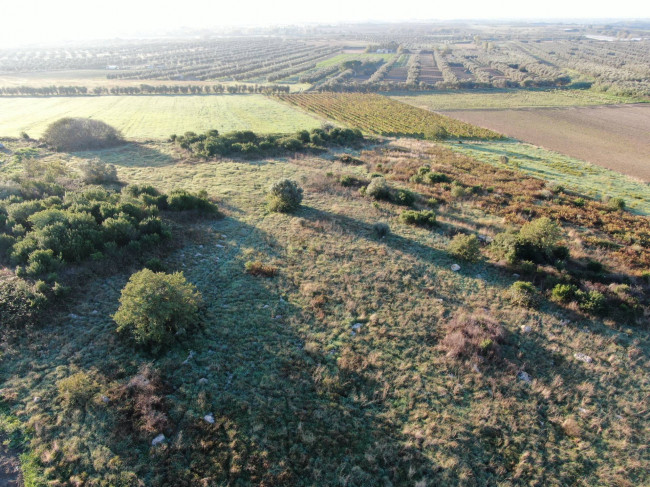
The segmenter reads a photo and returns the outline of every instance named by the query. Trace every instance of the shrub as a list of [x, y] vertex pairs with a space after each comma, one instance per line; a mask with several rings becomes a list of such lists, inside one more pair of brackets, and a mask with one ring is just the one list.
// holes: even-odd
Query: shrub
[[276, 275], [278, 269], [274, 266], [269, 264], [265, 264], [260, 261], [247, 261], [245, 264], [245, 268], [248, 273], [255, 276], [272, 277]]
[[19, 279], [13, 279], [9, 280], [0, 280], [0, 331], [4, 332], [8, 328], [23, 328], [35, 324], [35, 323], [44, 307], [47, 302], [47, 298], [34, 290], [23, 281]]
[[85, 160], [80, 163], [78, 167], [81, 173], [83, 182], [90, 184], [101, 184], [114, 183], [118, 181], [117, 170], [115, 166], [111, 164], [108, 164], [96, 158], [89, 160]]
[[558, 284], [551, 290], [551, 299], [556, 302], [563, 303], [569, 302], [573, 300], [577, 296], [578, 289], [575, 285], [567, 284]]
[[193, 284], [187, 282], [182, 273], [167, 274], [162, 272], [156, 273], [148, 269], [144, 269], [130, 276], [129, 281], [122, 291], [118, 310], [113, 317], [118, 326], [118, 332], [126, 331], [131, 333], [136, 343], [156, 346], [169, 342], [176, 332], [185, 330], [196, 323], [201, 296]]
[[455, 199], [460, 199], [464, 198], [467, 194], [467, 192], [464, 187], [458, 184], [452, 184], [451, 193], [452, 197], [457, 198]]
[[56, 271], [60, 267], [61, 261], [59, 257], [54, 255], [54, 252], [50, 249], [45, 250], [36, 250], [31, 253], [28, 258], [28, 265], [25, 270], [26, 274], [30, 276], [35, 276]]
[[369, 184], [366, 188], [365, 194], [377, 200], [390, 200], [391, 195], [391, 191], [390, 187], [383, 176], [373, 177]]
[[517, 281], [512, 284], [508, 291], [508, 297], [510, 301], [517, 305], [524, 307], [532, 307], [536, 305], [538, 300], [537, 289], [530, 282], [524, 281]]
[[383, 222], [377, 222], [372, 225], [372, 227], [373, 231], [378, 238], [381, 238], [386, 236], [390, 233], [390, 229], [389, 225]]
[[505, 332], [502, 326], [490, 317], [461, 314], [453, 319], [445, 326], [446, 334], [441, 343], [441, 348], [446, 351], [447, 356], [454, 359], [491, 360], [499, 359], [499, 345], [505, 341]]
[[404, 223], [412, 225], [430, 227], [436, 225], [436, 213], [432, 210], [423, 210], [419, 211], [413, 210], [408, 210], [400, 213], [400, 220]]
[[296, 210], [301, 204], [303, 197], [303, 191], [296, 182], [289, 179], [282, 179], [275, 182], [270, 186], [267, 196], [268, 207], [270, 211], [288, 213]]
[[396, 191], [396, 192], [393, 198], [392, 198], [395, 203], [400, 205], [407, 206], [411, 206], [415, 202], [416, 196], [413, 192], [405, 189], [400, 189]]
[[430, 172], [425, 176], [425, 180], [431, 184], [442, 183], [449, 183], [451, 182], [451, 178], [445, 174], [444, 173], [436, 172]]
[[218, 211], [218, 207], [208, 200], [207, 193], [203, 191], [196, 194], [191, 193], [184, 190], [174, 190], [169, 195], [167, 199], [167, 206], [170, 211], [181, 211], [198, 210], [212, 213]]
[[70, 151], [91, 150], [116, 146], [125, 143], [119, 131], [107, 124], [101, 121], [82, 118], [63, 118], [50, 124], [42, 136], [42, 140], [57, 151]]
[[579, 291], [576, 294], [580, 309], [588, 313], [595, 314], [603, 314], [606, 310], [606, 304], [607, 302], [605, 297], [600, 291], [592, 290], [586, 293]]
[[448, 247], [450, 254], [457, 258], [470, 262], [475, 262], [479, 260], [480, 256], [480, 243], [476, 235], [472, 235], [456, 234], [453, 238]]
[[490, 251], [498, 260], [504, 260], [510, 264], [514, 264], [517, 260], [518, 256], [518, 249], [519, 245], [518, 234], [513, 232], [503, 232], [496, 235], [490, 245]]
[[65, 408], [80, 408], [87, 404], [89, 400], [93, 397], [98, 390], [98, 385], [88, 373], [81, 371], [66, 378], [57, 381], [58, 396]]
[[624, 210], [626, 206], [625, 200], [621, 198], [617, 197], [609, 199], [607, 204], [610, 209], [615, 211], [620, 210]]
[[519, 231], [519, 239], [522, 244], [533, 248], [534, 251], [541, 252], [548, 256], [550, 256], [561, 237], [561, 228], [554, 222], [547, 217], [543, 217], [524, 224]]

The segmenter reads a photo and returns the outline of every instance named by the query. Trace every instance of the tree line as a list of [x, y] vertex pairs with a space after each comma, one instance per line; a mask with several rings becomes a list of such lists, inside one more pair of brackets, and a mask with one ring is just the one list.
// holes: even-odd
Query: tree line
[[259, 93], [266, 94], [289, 93], [291, 87], [287, 85], [245, 84], [184, 85], [157, 85], [141, 84], [137, 86], [115, 86], [111, 87], [99, 86], [90, 88], [85, 86], [48, 86], [42, 87], [22, 86], [0, 87], [0, 96], [77, 96], [126, 95], [177, 95], [188, 94], [192, 95], [211, 94], [244, 94]]

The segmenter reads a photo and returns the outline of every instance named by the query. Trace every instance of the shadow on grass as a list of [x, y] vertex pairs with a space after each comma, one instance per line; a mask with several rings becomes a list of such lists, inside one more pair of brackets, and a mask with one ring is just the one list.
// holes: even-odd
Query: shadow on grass
[[130, 142], [122, 146], [105, 149], [90, 151], [82, 151], [70, 153], [76, 156], [88, 159], [98, 159], [108, 164], [113, 164], [117, 166], [132, 167], [162, 167], [177, 164], [175, 163], [181, 162], [170, 154], [162, 152], [155, 146], [158, 144], [151, 144], [136, 142]]

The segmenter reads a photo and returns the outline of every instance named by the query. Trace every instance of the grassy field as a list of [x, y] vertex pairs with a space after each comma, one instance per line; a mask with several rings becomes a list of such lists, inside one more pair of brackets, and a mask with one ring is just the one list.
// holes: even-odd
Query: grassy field
[[[460, 144], [452, 142], [445, 143], [446, 146], [455, 151], [499, 167], [515, 168], [523, 172], [564, 186], [596, 198], [611, 197], [622, 197], [631, 209], [645, 215], [650, 215], [650, 186], [638, 180], [590, 163], [526, 143], [511, 139], [501, 141], [464, 142]], [[500, 158], [505, 155], [509, 161], [505, 164]]]
[[49, 123], [63, 117], [86, 117], [100, 119], [120, 129], [127, 137], [140, 139], [149, 138], [165, 138], [174, 133], [183, 133], [189, 130], [200, 132], [215, 128], [223, 132], [238, 130], [251, 130], [263, 133], [288, 132], [319, 127], [321, 119], [273, 99], [262, 95], [216, 95], [212, 96], [106, 96], [100, 97], [0, 98], [0, 136], [16, 136], [23, 130], [33, 137], [39, 137]]
[[469, 91], [425, 93], [395, 93], [391, 95], [394, 99], [422, 108], [433, 110], [466, 110], [541, 107], [559, 107], [582, 106], [640, 102], [641, 99], [618, 96], [599, 92], [584, 90], [556, 90], [495, 90], [485, 91], [475, 90]]
[[444, 113], [455, 118], [500, 132], [512, 137], [571, 156], [650, 182], [650, 105], [646, 104], [623, 105], [575, 108], [505, 110], [455, 111]]
[[[450, 236], [461, 230], [493, 235], [505, 228], [502, 214], [483, 210], [480, 202], [517, 190], [519, 199], [504, 200], [513, 213], [521, 202], [540, 209], [565, 203], [539, 201], [535, 195], [545, 183], [470, 160], [428, 142], [406, 140], [356, 154], [365, 164], [351, 167], [324, 156], [247, 162], [221, 161], [197, 163], [168, 152], [168, 144], [130, 144], [119, 151], [69, 155], [39, 152], [44, 161], [63, 158], [72, 169], [84, 157], [97, 157], [117, 165], [122, 181], [153, 184], [160, 189], [205, 189], [219, 201], [222, 218], [179, 219], [175, 224], [176, 246], [160, 256], [168, 270], [181, 270], [205, 297], [204, 328], [154, 357], [115, 335], [113, 319], [121, 290], [134, 268], [122, 268], [109, 275], [90, 275], [42, 327], [2, 344], [0, 429], [6, 433], [24, 423], [28, 435], [27, 474], [44, 482], [126, 485], [390, 485], [447, 486], [503, 485], [641, 485], [649, 480], [645, 447], [649, 427], [642, 411], [648, 394], [647, 371], [650, 346], [647, 330], [610, 319], [595, 318], [544, 300], [538, 310], [513, 306], [504, 290], [517, 279], [506, 269], [485, 258], [474, 264], [461, 262], [461, 272], [449, 269], [458, 260], [447, 251]], [[342, 173], [364, 178], [380, 170], [393, 185], [450, 199], [448, 188], [412, 185], [407, 179], [424, 163], [467, 185], [495, 185], [494, 192], [452, 201], [437, 208], [440, 225], [432, 230], [401, 224], [402, 206], [374, 201], [336, 183]], [[489, 317], [505, 329], [500, 361], [451, 359], [442, 344], [449, 321], [465, 313]], [[151, 385], [147, 393], [161, 397], [157, 413], [167, 419], [164, 445], [149, 446], [160, 430], [147, 430], [137, 416], [125, 423], [126, 399], [118, 393], [125, 383]], [[263, 205], [267, 182], [290, 176], [305, 188], [304, 204], [295, 215], [269, 214]], [[92, 377], [97, 396], [82, 407], [67, 408], [57, 394], [57, 382], [81, 370]], [[255, 259], [277, 266], [278, 276], [268, 279], [246, 274], [244, 263]], [[591, 234], [565, 224], [572, 253], [586, 252], [581, 239]], [[386, 221], [391, 233], [380, 239], [371, 225]], [[571, 207], [580, 221], [588, 209]], [[531, 376], [530, 384], [517, 378], [522, 370]], [[578, 352], [590, 356], [589, 364], [575, 358]], [[203, 419], [212, 412], [214, 425]]]

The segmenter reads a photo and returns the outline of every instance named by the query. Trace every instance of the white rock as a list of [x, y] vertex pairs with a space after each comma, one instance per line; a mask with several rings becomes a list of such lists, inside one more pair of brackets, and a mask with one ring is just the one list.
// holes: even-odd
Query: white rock
[[460, 265], [456, 264], [452, 264], [451, 266], [451, 270], [455, 272], [458, 272], [460, 269], [461, 268]]
[[356, 331], [360, 330], [361, 326], [362, 328], [362, 323], [355, 323], [352, 327], [352, 329]]
[[208, 413], [210, 414], [205, 415], [203, 419], [210, 424], [214, 424], [216, 422], [212, 413]]
[[533, 330], [532, 329], [529, 325], [524, 325], [526, 326], [521, 326], [521, 331], [524, 333], [529, 333]]
[[519, 276], [521, 275], [517, 273], [513, 273], [512, 276], [512, 277], [517, 278], [521, 277]]
[[216, 244], [216, 247], [221, 248], [225, 248], [225, 246], [218, 244]]
[[98, 310], [93, 310], [91, 314], [96, 315], [99, 313]]
[[479, 373], [480, 373], [480, 371], [477, 365], [478, 364], [473, 364], [472, 368], [474, 372]]
[[586, 363], [592, 363], [593, 361], [593, 359], [589, 356], [583, 353], [579, 352], [575, 353], [574, 352], [574, 357], [579, 360]]
[[198, 384], [200, 385], [204, 385], [208, 383], [208, 379], [204, 377], [204, 378], [199, 379]]
[[531, 383], [532, 382], [532, 378], [528, 373], [524, 371], [520, 371], [517, 375], [517, 378], [527, 383]]
[[101, 398], [102, 402], [104, 403], [108, 403], [110, 401], [108, 397], [104, 395]]
[[79, 317], [79, 316], [73, 313], [71, 313], [67, 316], [70, 318], [74, 319], [78, 319]]
[[36, 403], [37, 403], [41, 401], [41, 397], [39, 396], [34, 396], [33, 398], [33, 402]]
[[155, 437], [152, 441], [152, 446], [156, 446], [161, 443], [165, 441], [165, 435], [163, 434], [159, 434], [159, 435]]

